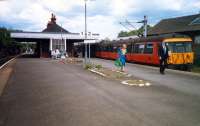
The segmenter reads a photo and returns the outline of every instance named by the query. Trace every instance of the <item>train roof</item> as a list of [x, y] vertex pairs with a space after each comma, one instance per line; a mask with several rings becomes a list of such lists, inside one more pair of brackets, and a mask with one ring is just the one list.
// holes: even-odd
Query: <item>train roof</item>
[[99, 43], [104, 45], [115, 44], [121, 44], [126, 43], [126, 44], [134, 42], [148, 42], [152, 41], [157, 42], [163, 41], [164, 39], [175, 38], [190, 38], [190, 37], [185, 35], [179, 34], [164, 34], [166, 35], [153, 36], [149, 36], [145, 38], [146, 37], [137, 38], [133, 39], [131, 38], [123, 40], [115, 40], [111, 42], [105, 42]]

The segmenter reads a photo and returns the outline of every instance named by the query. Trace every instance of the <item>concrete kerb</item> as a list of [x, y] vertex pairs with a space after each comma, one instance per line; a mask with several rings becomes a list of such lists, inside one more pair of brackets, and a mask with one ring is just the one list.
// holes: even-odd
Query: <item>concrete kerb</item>
[[0, 66], [0, 70], [9, 63], [21, 55], [17, 55], [19, 56], [16, 56], [11, 59], [2, 65]]
[[1, 73], [0, 80], [0, 97], [2, 95], [3, 91], [6, 86], [6, 84], [7, 84], [10, 77], [12, 73], [13, 69], [13, 68], [9, 66], [11, 64], [12, 66], [12, 61], [18, 57], [19, 56], [17, 56], [13, 58], [8, 61], [1, 66], [0, 67], [0, 75]]
[[[139, 84], [128, 82], [132, 80], [121, 80], [121, 84], [130, 86], [134, 86], [138, 87], [136, 86], [141, 87], [147, 87], [151, 86], [151, 83], [147, 82], [143, 83], [142, 84], [142, 80], [138, 80], [141, 81], [141, 84], [140, 82]], [[100, 72], [95, 70], [96, 69], [87, 69], [91, 72], [97, 74], [103, 77], [106, 77], [106, 75]], [[117, 72], [129, 75], [129, 74], [118, 71], [114, 71], [116, 72]], [[113, 71], [115, 70], [111, 70]]]
[[[105, 77], [107, 76], [105, 74], [95, 70], [96, 69], [87, 69], [90, 71], [97, 74], [102, 76]], [[132, 75], [127, 73], [115, 70], [111, 70], [111, 71], [123, 74], [123, 75], [127, 75], [127, 77], [133, 76]]]
[[[187, 75], [200, 77], [200, 74], [198, 73], [183, 71], [170, 69], [166, 69], [167, 72], [178, 74]], [[159, 71], [159, 67], [145, 65], [132, 63], [128, 63], [126, 64], [130, 66], [141, 67], [151, 69]], [[98, 60], [100, 60], [109, 61], [105, 59], [100, 59], [96, 58]]]
[[101, 76], [106, 77], [106, 75], [93, 69], [88, 69], [88, 70]]

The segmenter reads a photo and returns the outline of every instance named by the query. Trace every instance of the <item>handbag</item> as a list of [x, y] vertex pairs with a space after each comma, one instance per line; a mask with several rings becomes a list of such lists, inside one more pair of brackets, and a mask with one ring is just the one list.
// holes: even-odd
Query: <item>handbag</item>
[[119, 58], [117, 59], [116, 59], [114, 63], [116, 65], [114, 66], [121, 67], [122, 67], [122, 63]]

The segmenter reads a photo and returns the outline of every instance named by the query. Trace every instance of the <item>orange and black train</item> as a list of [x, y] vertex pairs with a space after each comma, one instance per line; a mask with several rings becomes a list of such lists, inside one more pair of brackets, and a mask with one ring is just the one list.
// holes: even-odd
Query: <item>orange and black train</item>
[[159, 61], [158, 50], [161, 43], [164, 42], [168, 47], [169, 51], [168, 66], [174, 68], [178, 68], [186, 70], [190, 70], [194, 60], [194, 54], [192, 50], [192, 40], [190, 37], [179, 35], [174, 36], [176, 35], [171, 36], [169, 35], [170, 36], [151, 37], [143, 38], [131, 39], [115, 41], [108, 43], [101, 43], [95, 44], [95, 57], [109, 59], [116, 59], [118, 55], [117, 54], [117, 48], [119, 48], [122, 44], [126, 44], [127, 46], [127, 51], [126, 58], [128, 62], [132, 62], [144, 64], [155, 65], [159, 65]]

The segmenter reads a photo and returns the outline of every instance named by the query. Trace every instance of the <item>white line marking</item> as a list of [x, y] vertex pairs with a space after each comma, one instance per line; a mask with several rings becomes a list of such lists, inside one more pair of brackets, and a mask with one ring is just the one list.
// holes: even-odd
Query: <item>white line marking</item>
[[129, 85], [130, 84], [126, 82], [130, 80], [126, 80], [121, 82], [121, 83], [125, 85]]
[[141, 83], [141, 84], [138, 85], [141, 87], [145, 86], [145, 85]]
[[[142, 87], [147, 86], [151, 86], [151, 84], [147, 82], [145, 83], [136, 84], [134, 83], [129, 83], [127, 82], [132, 80], [125, 80], [121, 82], [122, 84], [132, 86], [137, 86]], [[143, 80], [138, 80], [141, 82]]]
[[147, 82], [147, 83], [144, 84], [147, 86], [151, 86], [151, 84]]
[[100, 72], [96, 71], [92, 69], [89, 69], [90, 71], [98, 74], [102, 76], [106, 77], [106, 75]]

